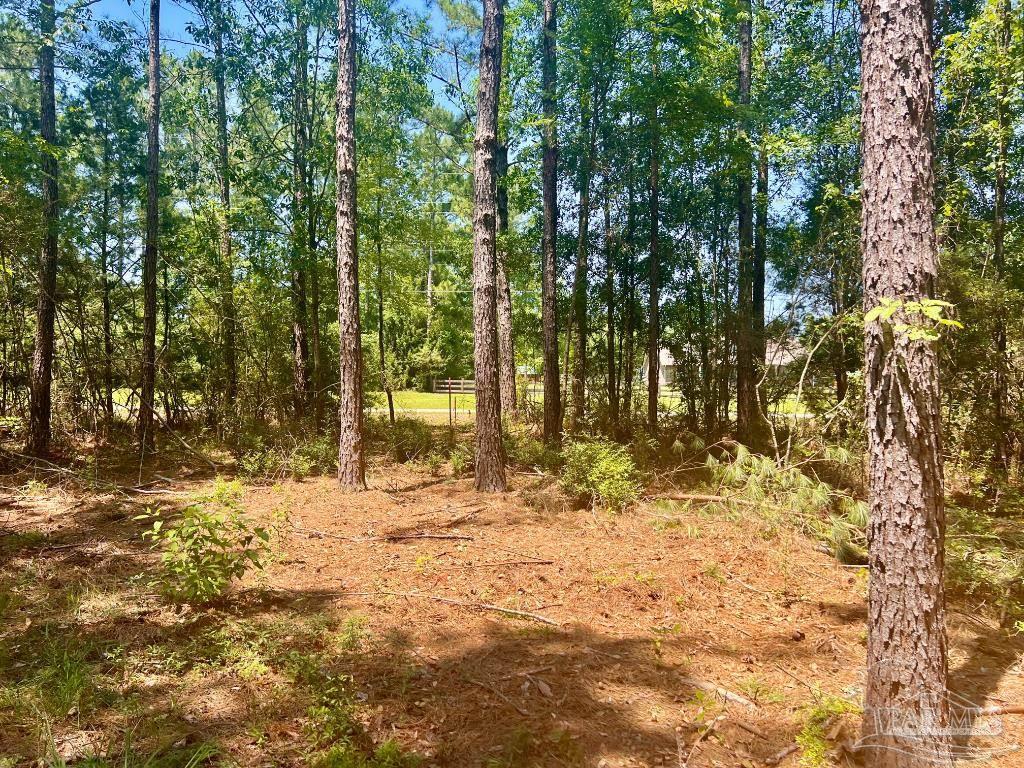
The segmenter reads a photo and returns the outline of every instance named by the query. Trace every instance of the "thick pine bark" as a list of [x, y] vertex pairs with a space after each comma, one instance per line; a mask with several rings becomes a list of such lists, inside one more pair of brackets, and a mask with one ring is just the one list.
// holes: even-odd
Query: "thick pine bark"
[[214, 64], [216, 99], [218, 158], [221, 213], [219, 221], [220, 279], [220, 292], [222, 335], [222, 359], [224, 383], [224, 416], [233, 421], [237, 391], [236, 334], [237, 321], [234, 296], [234, 270], [231, 228], [231, 186], [226, 99], [226, 64], [224, 50], [225, 19], [222, 0], [217, 0], [214, 9]]
[[293, 405], [296, 419], [303, 420], [309, 401], [310, 379], [308, 328], [307, 274], [308, 220], [306, 208], [309, 204], [307, 153], [307, 105], [308, 29], [304, 9], [298, 8], [295, 20], [295, 57], [293, 107], [293, 153], [291, 275], [293, 376]]
[[480, 50], [480, 69], [477, 98], [477, 122], [474, 143], [473, 288], [475, 381], [476, 387], [476, 433], [475, 490], [493, 492], [506, 490], [499, 383], [496, 282], [496, 157], [504, 14], [503, 0], [483, 0], [483, 31]]
[[159, 215], [158, 205], [160, 98], [160, 39], [159, 34], [160, 0], [151, 0], [150, 9], [148, 81], [147, 181], [146, 230], [143, 264], [143, 283], [144, 303], [140, 403], [137, 427], [137, 438], [143, 451], [154, 444], [154, 410], [156, 366], [157, 286]]
[[[660, 130], [657, 103], [652, 108], [650, 121], [651, 137], [651, 151], [649, 185], [651, 227], [650, 232], [648, 328], [648, 377], [647, 422], [649, 431], [653, 434], [658, 430], [658, 413], [660, 358], [660, 315], [659, 217], [660, 195], [659, 179], [660, 171]], [[657, 80], [658, 66], [658, 48], [656, 39], [653, 48], [652, 73]]]
[[558, 150], [557, 127], [557, 21], [556, 0], [543, 0], [542, 65], [542, 110], [543, 114], [542, 159], [543, 230], [542, 235], [542, 304], [544, 391], [544, 441], [551, 446], [560, 445], [562, 422], [560, 404], [561, 400], [558, 352], [557, 301], [557, 232], [558, 214], [557, 191]]
[[497, 316], [498, 328], [499, 360], [499, 380], [502, 414], [508, 418], [515, 418], [517, 412], [516, 369], [513, 330], [513, 316], [510, 281], [508, 277], [507, 252], [500, 241], [501, 236], [507, 234], [509, 217], [508, 206], [508, 193], [506, 183], [508, 164], [508, 146], [502, 143], [498, 148], [496, 163], [497, 183], [496, 201], [497, 231], [499, 238], [496, 261]]
[[361, 349], [357, 230], [355, 106], [356, 88], [356, 57], [355, 0], [338, 0], [339, 33], [337, 85], [336, 160], [337, 183], [336, 222], [340, 385], [338, 390], [340, 427], [338, 480], [344, 490], [360, 490], [365, 488], [365, 467], [363, 427], [362, 353]]
[[[896, 315], [891, 323], [871, 322], [865, 328], [866, 413], [869, 471], [869, 622], [864, 729], [869, 742], [881, 748], [871, 750], [872, 765], [884, 768], [949, 764], [947, 744], [941, 733], [926, 730], [929, 717], [936, 730], [948, 722], [947, 667], [943, 585], [944, 510], [938, 362], [935, 342], [913, 339], [896, 324], [920, 322], [920, 317]], [[864, 305], [868, 311], [885, 299], [915, 301], [934, 295], [938, 264], [934, 220], [933, 135], [934, 98], [930, 3], [920, 0], [897, 3], [862, 0], [862, 230]], [[920, 723], [922, 742], [891, 734], [894, 717]]]
[[38, 268], [38, 287], [35, 341], [30, 374], [30, 420], [27, 453], [41, 457], [48, 452], [51, 435], [51, 402], [57, 272], [57, 243], [59, 210], [56, 147], [55, 73], [53, 40], [55, 33], [55, 13], [53, 0], [42, 0], [40, 7], [40, 27], [42, 42], [39, 55], [41, 112], [40, 130], [42, 140], [45, 145], [42, 159], [43, 219], [43, 245]]
[[739, 135], [740, 147], [737, 170], [737, 202], [739, 251], [737, 268], [738, 280], [736, 347], [737, 368], [736, 372], [737, 430], [739, 441], [751, 445], [755, 440], [755, 425], [757, 418], [756, 373], [754, 363], [755, 337], [753, 299], [754, 269], [752, 187], [751, 159], [749, 152], [748, 111], [751, 100], [751, 71], [752, 63], [751, 0], [740, 0], [738, 91], [738, 102], [741, 109]]

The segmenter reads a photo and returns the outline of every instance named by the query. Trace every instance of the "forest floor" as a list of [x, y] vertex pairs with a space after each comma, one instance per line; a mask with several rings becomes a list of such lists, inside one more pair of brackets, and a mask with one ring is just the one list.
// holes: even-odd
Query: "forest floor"
[[[91, 483], [58, 471], [6, 474], [0, 498], [0, 766], [80, 765], [403, 766], [402, 754], [416, 754], [425, 766], [736, 766], [829, 764], [857, 734], [865, 648], [866, 570], [841, 566], [813, 541], [789, 529], [713, 507], [642, 503], [619, 515], [570, 508], [549, 477], [517, 472], [506, 495], [477, 495], [469, 478], [438, 477], [418, 466], [375, 460], [366, 494], [342, 495], [329, 476], [245, 488], [245, 513], [269, 521], [287, 515], [274, 538], [275, 557], [263, 572], [246, 577], [225, 600], [204, 608], [173, 608], [150, 582], [160, 567], [135, 517], [147, 507], [177, 508], [215, 482], [213, 471], [186, 455], [165, 454], [141, 468], [116, 454], [93, 463]], [[949, 616], [951, 677], [959, 693], [977, 705], [1024, 701], [1023, 648], [992, 622], [953, 605]], [[1005, 718], [996, 743], [1024, 743], [1024, 718]], [[341, 740], [364, 755], [386, 742], [375, 758], [331, 758], [327, 746]], [[990, 766], [1024, 765], [1024, 751], [997, 757]]]

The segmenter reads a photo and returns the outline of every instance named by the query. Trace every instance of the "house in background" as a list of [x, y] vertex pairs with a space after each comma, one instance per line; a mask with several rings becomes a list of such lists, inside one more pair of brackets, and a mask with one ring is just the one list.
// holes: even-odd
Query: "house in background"
[[[766, 364], [771, 371], [777, 371], [805, 357], [806, 351], [797, 340], [787, 337], [781, 340], [769, 339], [766, 343]], [[677, 365], [675, 358], [667, 348], [661, 348], [659, 356], [659, 389], [673, 389], [678, 378]], [[648, 370], [648, 362], [645, 358], [640, 370], [640, 381], [647, 382]]]

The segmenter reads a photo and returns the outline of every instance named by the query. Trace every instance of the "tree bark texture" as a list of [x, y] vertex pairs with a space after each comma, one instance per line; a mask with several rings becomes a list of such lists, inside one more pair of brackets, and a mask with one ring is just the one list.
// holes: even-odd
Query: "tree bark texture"
[[557, 187], [558, 153], [557, 108], [557, 13], [556, 0], [543, 0], [542, 65], [542, 105], [543, 121], [542, 144], [542, 186], [543, 208], [542, 255], [542, 304], [544, 399], [544, 440], [550, 446], [560, 445], [562, 424], [560, 405], [561, 399], [558, 352], [557, 297], [557, 238], [558, 216]]
[[337, 174], [336, 223], [340, 384], [338, 392], [340, 425], [338, 475], [339, 483], [344, 490], [361, 490], [365, 488], [365, 462], [363, 428], [362, 350], [361, 346], [357, 230], [355, 105], [356, 89], [356, 55], [355, 0], [339, 0], [338, 8], [339, 28], [336, 131], [336, 170]]
[[479, 491], [497, 492], [506, 490], [499, 381], [496, 281], [496, 166], [499, 95], [500, 91], [504, 17], [503, 0], [484, 0], [477, 103], [477, 122], [474, 143], [473, 287], [474, 349], [476, 400], [476, 435], [475, 488]]
[[40, 78], [40, 129], [42, 141], [45, 145], [42, 160], [43, 220], [43, 244], [38, 267], [38, 288], [35, 339], [30, 375], [30, 425], [26, 451], [31, 455], [42, 456], [48, 453], [51, 438], [52, 376], [58, 259], [58, 224], [59, 218], [58, 175], [59, 171], [56, 155], [56, 124], [54, 55], [55, 13], [53, 0], [42, 0], [40, 7], [40, 25], [42, 41], [39, 56]]
[[[882, 768], [949, 764], [947, 743], [941, 734], [923, 733], [923, 743], [891, 734], [892, 715], [932, 720], [938, 728], [948, 722], [947, 665], [943, 586], [944, 496], [937, 352], [935, 342], [914, 339], [894, 326], [898, 323], [914, 324], [920, 317], [900, 312], [888, 323], [873, 321], [865, 328], [866, 424], [868, 437], [869, 525], [869, 622], [864, 734], [878, 748], [870, 750], [871, 765]], [[934, 295], [938, 264], [934, 219], [934, 182], [933, 169], [934, 99], [930, 4], [923, 0], [862, 0], [862, 232], [864, 303], [866, 312], [884, 300], [917, 301]]]
[[160, 0], [150, 0], [148, 84], [147, 178], [146, 230], [142, 277], [144, 300], [140, 402], [137, 428], [137, 438], [142, 450], [152, 447], [154, 440], [154, 410], [156, 366], [157, 286], [159, 219], [159, 138], [160, 116]]

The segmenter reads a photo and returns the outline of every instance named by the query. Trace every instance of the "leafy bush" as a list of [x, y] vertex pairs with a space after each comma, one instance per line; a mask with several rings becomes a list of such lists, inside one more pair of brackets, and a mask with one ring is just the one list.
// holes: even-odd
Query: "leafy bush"
[[392, 426], [386, 417], [371, 417], [366, 420], [366, 433], [369, 441], [379, 446], [396, 461], [402, 463], [426, 457], [433, 446], [433, 434], [429, 425], [418, 419], [406, 417], [398, 417]]
[[594, 504], [599, 504], [612, 510], [620, 511], [638, 498], [641, 490], [636, 467], [628, 452], [619, 444], [603, 440], [571, 443], [563, 452], [564, 466], [561, 479], [561, 486], [568, 494], [585, 499]]
[[165, 579], [160, 586], [162, 591], [175, 602], [205, 603], [224, 594], [232, 581], [253, 569], [261, 570], [271, 550], [270, 540], [272, 529], [256, 525], [244, 515], [241, 505], [243, 490], [240, 482], [218, 479], [210, 493], [200, 497], [176, 516], [166, 516], [162, 509], [150, 510], [136, 519], [151, 521], [151, 528], [143, 534], [163, 551], [162, 557]]
[[473, 454], [471, 450], [467, 445], [459, 444], [453, 447], [449, 454], [449, 460], [451, 464], [453, 474], [456, 476], [462, 476], [473, 464]]
[[509, 462], [513, 464], [535, 468], [545, 471], [556, 469], [561, 464], [561, 456], [558, 451], [552, 449], [536, 438], [529, 431], [523, 430], [509, 429], [505, 434], [504, 447]]

